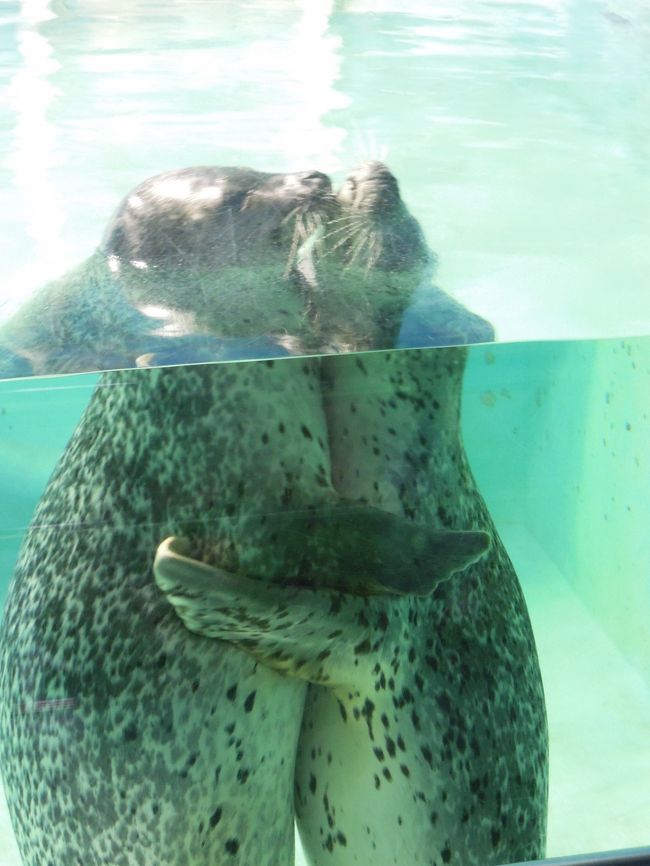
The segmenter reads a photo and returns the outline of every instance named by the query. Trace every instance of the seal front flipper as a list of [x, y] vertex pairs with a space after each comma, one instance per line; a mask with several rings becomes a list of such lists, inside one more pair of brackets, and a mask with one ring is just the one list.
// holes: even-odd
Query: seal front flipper
[[[156, 582], [189, 631], [202, 636], [226, 641], [246, 651], [267, 666], [285, 674], [319, 684], [338, 685], [352, 682], [359, 662], [356, 656], [367, 657], [370, 652], [379, 653], [390, 621], [383, 612], [382, 605], [395, 600], [386, 598], [372, 599], [340, 593], [276, 585], [236, 575], [187, 557], [190, 545], [185, 539], [170, 537], [160, 544], [153, 563]], [[375, 611], [372, 602], [380, 602]]]
[[[345, 593], [366, 595], [389, 594], [429, 595], [437, 584], [481, 558], [490, 546], [490, 536], [482, 531], [460, 531], [442, 530], [409, 521], [391, 512], [356, 501], [344, 499], [312, 507], [250, 514], [240, 524], [239, 533], [256, 541], [240, 551], [238, 561], [227, 563], [228, 570], [262, 581], [269, 580], [287, 585], [344, 590]], [[209, 551], [210, 545], [199, 539], [199, 546]], [[219, 567], [224, 563], [210, 559], [210, 563]]]
[[[186, 539], [171, 537], [160, 544], [153, 563], [156, 582], [189, 630], [200, 635], [233, 643], [276, 670], [319, 684], [349, 683], [359, 677], [362, 658], [373, 666], [391, 629], [390, 623], [401, 621], [389, 615], [391, 609], [399, 605], [400, 599], [395, 595], [387, 597], [387, 586], [382, 586], [363, 595], [344, 594], [332, 589], [318, 589], [274, 584], [233, 574], [191, 558], [191, 545]], [[460, 533], [435, 533], [453, 539], [449, 552], [440, 558], [448, 570], [445, 576], [478, 559], [488, 547], [486, 533]], [[429, 572], [429, 593], [440, 580], [439, 575]], [[424, 578], [420, 577], [418, 592], [424, 591]]]
[[321, 507], [310, 511], [283, 513], [272, 516], [273, 535], [269, 548], [269, 560], [277, 562], [275, 574], [283, 574], [285, 562], [301, 561], [301, 569], [296, 582], [320, 588], [339, 588], [348, 593], [429, 595], [437, 584], [481, 558], [491, 545], [489, 535], [481, 531], [460, 531], [440, 530], [407, 521], [402, 517], [376, 507], [343, 500], [330, 507]]

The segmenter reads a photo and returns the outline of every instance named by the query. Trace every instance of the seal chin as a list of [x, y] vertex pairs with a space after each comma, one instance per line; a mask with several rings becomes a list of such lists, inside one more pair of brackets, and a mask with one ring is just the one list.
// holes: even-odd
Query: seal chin
[[401, 198], [398, 182], [386, 165], [378, 161], [367, 161], [356, 167], [347, 177], [337, 195], [342, 212], [341, 227], [338, 231], [340, 236], [333, 246], [341, 251], [347, 265], [361, 264], [368, 271], [375, 269], [386, 271], [405, 271], [434, 265], [435, 257], [428, 247], [418, 223], [408, 211]]

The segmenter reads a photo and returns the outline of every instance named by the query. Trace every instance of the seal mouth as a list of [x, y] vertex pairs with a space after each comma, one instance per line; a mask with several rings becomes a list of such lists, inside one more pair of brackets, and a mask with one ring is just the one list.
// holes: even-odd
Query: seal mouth
[[378, 161], [368, 161], [359, 165], [348, 175], [337, 194], [336, 198], [341, 210], [337, 225], [329, 231], [327, 236], [331, 243], [331, 249], [343, 257], [347, 268], [359, 263], [367, 273], [373, 269], [388, 271], [404, 271], [432, 263], [434, 257], [428, 248], [418, 223], [408, 211], [401, 198], [397, 180], [385, 164]]

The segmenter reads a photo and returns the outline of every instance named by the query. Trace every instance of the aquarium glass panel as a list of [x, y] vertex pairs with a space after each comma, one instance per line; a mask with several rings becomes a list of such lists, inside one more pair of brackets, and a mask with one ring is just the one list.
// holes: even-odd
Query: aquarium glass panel
[[646, 1], [540, 0], [432, 3], [421, 0], [134, 0], [21, 0], [0, 8], [0, 228], [3, 238], [0, 302], [0, 866], [394, 866], [505, 866], [574, 856], [576, 863], [642, 863], [650, 854], [650, 540], [650, 242], [649, 132], [650, 10]]

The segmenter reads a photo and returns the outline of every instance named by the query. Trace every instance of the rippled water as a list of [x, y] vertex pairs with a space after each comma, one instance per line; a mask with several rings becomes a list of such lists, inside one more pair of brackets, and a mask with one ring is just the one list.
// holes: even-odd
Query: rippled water
[[440, 257], [439, 284], [496, 324], [500, 339], [641, 334], [650, 328], [648, 273], [650, 11], [647, 2], [459, 2], [447, 5], [421, 2], [174, 2], [27, 2], [5, 5], [0, 74], [8, 99], [0, 140], [1, 226], [5, 238], [3, 298], [8, 313], [19, 297], [89, 254], [113, 209], [131, 185], [158, 171], [193, 164], [242, 164], [275, 171], [315, 167], [339, 177], [361, 158], [383, 156], [401, 181], [403, 193]]

